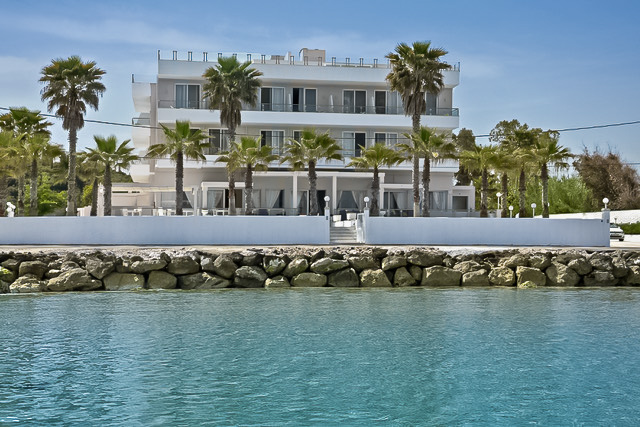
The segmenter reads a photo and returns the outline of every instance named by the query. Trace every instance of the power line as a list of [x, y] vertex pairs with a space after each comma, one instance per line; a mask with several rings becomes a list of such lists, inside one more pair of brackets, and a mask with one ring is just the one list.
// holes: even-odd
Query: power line
[[[611, 127], [615, 127], [640, 124], [640, 120], [636, 121], [607, 124], [586, 126], [560, 129], [550, 129], [550, 131], [562, 133], [563, 132], [586, 130], [598, 129]], [[492, 136], [489, 134], [485, 134], [481, 135], [473, 135], [477, 138], [482, 138]]]

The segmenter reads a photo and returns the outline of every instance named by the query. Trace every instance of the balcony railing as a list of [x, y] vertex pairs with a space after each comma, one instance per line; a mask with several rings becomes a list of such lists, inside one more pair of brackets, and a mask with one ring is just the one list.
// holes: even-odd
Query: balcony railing
[[[287, 112], [326, 113], [359, 114], [403, 115], [405, 114], [403, 107], [364, 106], [344, 105], [339, 104], [329, 105], [310, 105], [288, 104], [260, 103], [255, 106], [243, 106], [243, 111]], [[196, 101], [178, 104], [173, 100], [160, 100], [158, 103], [158, 108], [184, 109], [208, 109], [209, 105], [208, 101]], [[425, 115], [434, 116], [448, 116], [459, 117], [459, 108], [428, 108]]]

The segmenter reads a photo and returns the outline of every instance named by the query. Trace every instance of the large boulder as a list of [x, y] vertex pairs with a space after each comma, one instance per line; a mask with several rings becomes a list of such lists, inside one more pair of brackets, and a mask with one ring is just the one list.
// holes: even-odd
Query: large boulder
[[551, 256], [546, 253], [542, 253], [534, 252], [529, 255], [529, 267], [536, 268], [543, 271], [551, 265]]
[[39, 280], [41, 280], [47, 270], [47, 265], [41, 261], [25, 261], [19, 264], [19, 276], [31, 275], [35, 277]]
[[593, 253], [588, 259], [589, 263], [590, 263], [594, 270], [607, 271], [611, 272], [613, 269], [613, 265], [611, 256], [603, 253]]
[[460, 286], [462, 274], [461, 272], [445, 266], [432, 266], [424, 269], [421, 284], [421, 286]]
[[425, 250], [421, 250], [417, 249], [409, 252], [408, 253], [406, 258], [409, 263], [415, 265], [422, 267], [440, 266], [443, 262], [445, 256], [444, 252], [439, 251]]
[[0, 263], [0, 266], [5, 268], [16, 273], [17, 273], [19, 268], [20, 262], [19, 260], [13, 258], [9, 258]]
[[350, 265], [356, 272], [360, 272], [366, 269], [376, 269], [380, 268], [380, 264], [378, 260], [372, 256], [351, 256], [347, 259]]
[[215, 272], [214, 263], [214, 262], [217, 257], [217, 255], [209, 255], [207, 256], [203, 256], [200, 260], [201, 269], [202, 271], [211, 272]]
[[488, 277], [491, 284], [497, 286], [512, 286], [516, 283], [516, 279], [514, 271], [510, 268], [506, 267], [496, 267], [491, 270]]
[[153, 271], [162, 270], [167, 266], [167, 262], [163, 259], [160, 258], [156, 259], [147, 259], [139, 261], [136, 261], [131, 264], [131, 270], [135, 273], [140, 274], [144, 274]]
[[417, 281], [411, 274], [406, 267], [401, 267], [396, 269], [394, 274], [393, 281], [393, 285], [398, 287], [411, 286], [415, 285]]
[[0, 267], [0, 281], [9, 282], [11, 282], [15, 280], [16, 276], [16, 274], [12, 271], [4, 267]]
[[538, 287], [546, 286], [546, 275], [540, 270], [535, 268], [522, 266], [518, 266], [516, 270], [517, 284], [521, 285], [526, 282], [531, 282]]
[[614, 276], [612, 272], [608, 271], [595, 270], [583, 277], [584, 285], [587, 286], [613, 286], [618, 284], [619, 280]]
[[323, 258], [319, 260], [312, 263], [310, 267], [311, 271], [318, 274], [327, 274], [332, 272], [341, 270], [349, 267], [349, 262], [345, 260], [339, 260], [328, 258]]
[[629, 285], [635, 286], [640, 285], [640, 266], [635, 265], [631, 265], [633, 266], [629, 267], [629, 272], [626, 278], [626, 284]]
[[248, 250], [241, 252], [242, 257], [241, 266], [258, 266], [262, 264], [263, 255], [257, 251]]
[[116, 266], [114, 261], [108, 260], [103, 260], [96, 257], [91, 257], [86, 259], [85, 264], [87, 272], [96, 279], [100, 280], [115, 270]]
[[475, 270], [466, 272], [462, 276], [462, 286], [488, 286], [490, 285], [488, 273], [484, 268], [479, 270]]
[[200, 270], [200, 266], [198, 262], [190, 256], [184, 255], [180, 256], [173, 257], [167, 267], [167, 271], [172, 274], [177, 275], [183, 275], [196, 273]]
[[178, 279], [173, 275], [164, 271], [153, 270], [149, 273], [147, 281], [147, 287], [150, 289], [175, 289], [177, 286]]
[[564, 251], [557, 254], [555, 258], [556, 262], [567, 265], [572, 261], [577, 260], [586, 260], [585, 255], [581, 252], [575, 251], [574, 249], [570, 251]]
[[213, 270], [217, 275], [227, 279], [231, 279], [234, 275], [238, 267], [236, 263], [232, 260], [231, 256], [225, 254], [218, 257], [214, 260], [213, 265]]
[[[119, 259], [116, 263], [116, 272], [121, 273], [131, 273], [133, 272], [132, 268], [132, 264], [137, 261], [144, 261], [143, 257], [139, 255], [126, 255]], [[75, 258], [73, 261], [76, 262]]]
[[521, 253], [519, 253], [511, 256], [500, 261], [499, 265], [513, 269], [515, 269], [518, 267], [523, 266], [525, 267], [529, 265], [529, 260], [527, 256]]
[[587, 261], [585, 257], [580, 256], [576, 258], [569, 261], [566, 265], [573, 270], [578, 274], [582, 276], [589, 274], [592, 270], [591, 264]]
[[11, 283], [0, 280], [0, 293], [9, 293], [10, 291], [10, 287]]
[[265, 282], [265, 288], [287, 288], [291, 286], [289, 280], [285, 277], [281, 275], [276, 276], [271, 278], [268, 278]]
[[181, 289], [188, 290], [196, 290], [217, 289], [230, 287], [231, 281], [211, 273], [205, 272], [200, 272], [194, 274], [179, 276], [178, 280]]
[[581, 278], [574, 270], [567, 266], [563, 264], [554, 261], [545, 271], [548, 280], [546, 285], [553, 286], [570, 286], [568, 287], [576, 286], [580, 282]]
[[291, 285], [294, 287], [324, 287], [327, 283], [327, 276], [321, 274], [309, 272], [304, 272], [295, 276], [291, 281]]
[[246, 288], [259, 288], [264, 287], [265, 282], [268, 277], [264, 270], [258, 266], [242, 266], [236, 270], [234, 279], [233, 284], [235, 287]]
[[283, 271], [284, 276], [290, 279], [295, 276], [307, 271], [309, 264], [308, 260], [305, 258], [295, 258], [290, 261]]
[[622, 278], [626, 277], [629, 272], [629, 268], [628, 268], [624, 259], [625, 258], [619, 257], [614, 257], [612, 260], [613, 269], [612, 270], [612, 274], [617, 278]]
[[422, 277], [423, 273], [423, 268], [419, 266], [415, 265], [410, 265], [408, 269], [409, 272], [416, 282], [421, 282]]
[[360, 283], [362, 287], [390, 287], [393, 285], [385, 273], [382, 269], [365, 269], [360, 274]]
[[274, 255], [267, 255], [263, 257], [263, 267], [268, 276], [272, 277], [280, 274], [287, 266], [287, 264], [283, 257]]
[[63, 271], [56, 277], [49, 279], [46, 285], [46, 290], [54, 292], [71, 291], [85, 291], [96, 290], [102, 288], [103, 282], [88, 274], [87, 271], [81, 268], [75, 268], [73, 269]]
[[355, 269], [351, 268], [341, 270], [328, 274], [328, 285], [334, 287], [359, 287], [359, 277]]
[[46, 286], [45, 282], [38, 279], [36, 276], [30, 274], [17, 278], [9, 287], [9, 291], [12, 293], [33, 293], [42, 292], [45, 290]]
[[469, 272], [476, 271], [483, 269], [483, 266], [479, 263], [475, 261], [471, 260], [466, 260], [468, 261], [462, 261], [454, 265], [452, 268], [464, 274]]
[[381, 267], [383, 271], [395, 270], [396, 269], [407, 265], [407, 260], [405, 256], [399, 255], [391, 255], [386, 257], [382, 260]]
[[145, 286], [145, 280], [144, 275], [132, 273], [124, 273], [112, 272], [103, 279], [104, 286], [107, 291], [126, 291], [143, 289]]

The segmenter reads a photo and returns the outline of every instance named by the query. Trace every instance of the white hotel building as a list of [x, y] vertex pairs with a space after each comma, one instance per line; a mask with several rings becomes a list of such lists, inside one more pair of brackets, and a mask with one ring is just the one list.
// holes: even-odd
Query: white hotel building
[[[325, 56], [325, 50], [302, 49], [297, 57], [290, 55], [237, 54], [239, 61], [249, 60], [263, 75], [256, 106], [245, 105], [242, 111], [242, 123], [237, 130], [238, 135], [262, 136], [263, 143], [270, 145], [276, 154], [281, 154], [288, 139], [293, 138], [304, 128], [314, 128], [320, 132], [327, 132], [342, 145], [344, 161], [322, 161], [318, 166], [318, 197], [322, 208], [327, 195], [333, 213], [363, 211], [365, 196], [370, 196], [372, 173], [347, 167], [350, 157], [359, 155], [360, 147], [380, 142], [392, 146], [404, 138], [402, 133], [411, 132], [411, 118], [404, 115], [401, 97], [390, 89], [385, 79], [391, 68], [386, 59], [369, 63], [360, 58], [340, 61]], [[149, 146], [162, 140], [164, 134], [158, 125], [173, 126], [176, 120], [189, 120], [194, 128], [202, 129], [210, 138], [205, 162], [185, 161], [184, 182], [186, 197], [185, 211], [200, 214], [224, 214], [228, 206], [228, 184], [225, 164], [217, 161], [220, 152], [226, 150], [225, 130], [221, 125], [218, 110], [210, 110], [207, 101], [202, 99], [205, 69], [216, 65], [218, 55], [204, 53], [197, 60], [190, 51], [184, 57], [174, 51], [165, 58], [158, 51], [158, 74], [155, 82], [139, 82], [132, 78], [134, 104], [139, 116], [135, 118], [132, 141], [136, 149], [143, 155]], [[150, 214], [175, 207], [175, 165], [168, 159], [146, 159], [129, 170], [135, 183], [114, 185], [114, 212]], [[308, 182], [306, 170], [292, 171], [288, 165], [273, 162], [267, 171], [254, 173], [254, 205], [259, 215], [306, 214], [308, 207]], [[432, 164], [430, 190], [432, 216], [466, 215], [475, 207], [474, 187], [455, 185], [454, 173], [458, 170], [457, 160]], [[412, 216], [411, 163], [407, 162], [380, 171], [380, 192], [381, 210], [388, 216]], [[453, 106], [453, 91], [459, 82], [459, 66], [444, 72], [444, 87], [438, 96], [427, 95], [427, 114], [421, 117], [421, 124], [443, 131], [452, 131], [459, 126], [458, 109]], [[237, 172], [237, 207], [242, 209], [243, 197], [239, 196], [244, 184], [243, 170]]]

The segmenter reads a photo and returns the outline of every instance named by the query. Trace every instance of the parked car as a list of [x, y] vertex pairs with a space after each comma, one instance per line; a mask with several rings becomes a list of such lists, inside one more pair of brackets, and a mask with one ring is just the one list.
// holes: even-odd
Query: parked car
[[616, 239], [620, 241], [624, 241], [625, 235], [624, 231], [620, 228], [620, 226], [615, 223], [610, 223], [610, 239]]

